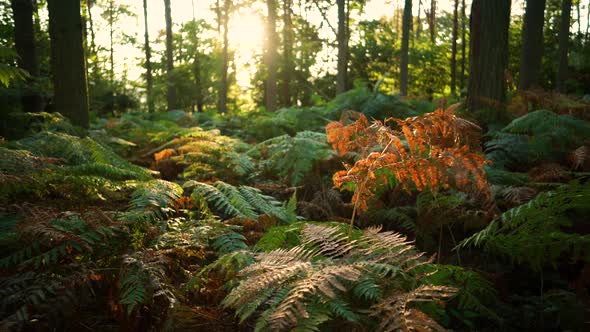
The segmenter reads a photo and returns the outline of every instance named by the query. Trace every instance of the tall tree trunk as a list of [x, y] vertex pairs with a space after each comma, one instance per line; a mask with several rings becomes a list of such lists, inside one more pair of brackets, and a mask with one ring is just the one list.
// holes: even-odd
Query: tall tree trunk
[[164, 0], [165, 8], [166, 34], [166, 50], [167, 84], [167, 106], [168, 112], [177, 109], [176, 100], [176, 89], [172, 80], [172, 72], [174, 68], [173, 42], [172, 23], [172, 18], [171, 11], [170, 0]]
[[581, 3], [580, 5], [581, 0], [578, 0], [576, 4], [577, 16], [578, 31], [578, 35], [581, 35]]
[[230, 0], [224, 0], [223, 11], [222, 15], [223, 35], [222, 65], [221, 72], [221, 85], [219, 90], [219, 94], [218, 113], [226, 113], [227, 111], [228, 78], [229, 49], [228, 31], [230, 10]]
[[569, 35], [571, 15], [572, 0], [563, 0], [559, 32], [559, 56], [556, 80], [556, 89], [560, 92], [566, 92], [566, 82], [568, 75], [568, 63], [569, 41]]
[[522, 33], [522, 47], [520, 67], [519, 78], [519, 90], [526, 90], [537, 85], [539, 79], [543, 49], [543, 35], [544, 15], [546, 0], [527, 0]]
[[422, 30], [421, 13], [422, 4], [422, 0], [419, 0], [418, 3], [418, 10], [417, 15], [418, 13], [417, 19], [416, 38], [416, 39], [420, 38]]
[[456, 97], [457, 65], [457, 50], [458, 28], [458, 12], [459, 0], [455, 0], [454, 5], [453, 19], [452, 42], [451, 67], [451, 80], [450, 84], [451, 94]]
[[277, 50], [278, 38], [276, 30], [276, 22], [277, 18], [276, 7], [276, 0], [266, 0], [267, 6], [266, 37], [266, 50], [265, 55], [267, 75], [266, 80], [265, 103], [267, 111], [274, 112], [277, 107], [277, 66], [276, 62], [277, 58]]
[[468, 108], [473, 111], [486, 108], [504, 108], [506, 93], [506, 86], [505, 73], [508, 61], [508, 35], [511, 0], [474, 0], [472, 4], [471, 17], [470, 69], [467, 104]]
[[92, 57], [92, 74], [97, 75], [99, 70], [97, 62], [97, 57], [96, 36], [94, 26], [94, 21], [92, 15], [92, 8], [94, 5], [94, 0], [88, 0], [88, 21], [90, 33], [90, 43], [89, 41], [90, 54]]
[[109, 0], [109, 25], [110, 47], [110, 82], [112, 87], [114, 84], [114, 71], [115, 73], [114, 64], [114, 37], [113, 39], [114, 31], [114, 4], [113, 0]]
[[33, 21], [34, 7], [32, 0], [11, 0], [11, 4], [13, 12], [14, 24], [14, 30], [15, 46], [18, 57], [17, 61], [18, 67], [29, 73], [31, 77], [27, 82], [27, 87], [23, 90], [23, 94], [21, 98], [22, 107], [24, 112], [40, 112], [42, 109], [42, 100], [40, 95], [31, 86], [39, 75], [39, 65], [37, 56], [34, 19]]
[[280, 99], [281, 106], [290, 106], [292, 102], [291, 86], [290, 82], [295, 80], [294, 75], [294, 70], [292, 49], [293, 45], [293, 28], [291, 16], [291, 8], [292, 0], [284, 0], [283, 3], [283, 46], [283, 57], [282, 84]]
[[400, 94], [405, 97], [408, 93], [408, 65], [409, 55], [408, 57], [409, 49], [409, 40], [410, 32], [412, 21], [412, 0], [405, 0], [404, 11], [403, 10], [402, 32], [401, 54], [400, 63]]
[[153, 82], [152, 73], [151, 54], [151, 50], [149, 38], [148, 23], [148, 19], [147, 0], [143, 0], [144, 26], [144, 45], [145, 55], [146, 77], [146, 96], [148, 107], [148, 112], [155, 112], [155, 107], [153, 97]]
[[346, 0], [337, 0], [338, 12], [338, 33], [337, 38], [338, 46], [337, 71], [336, 94], [341, 94], [347, 90], [347, 84], [348, 50], [348, 39], [347, 34], [348, 36], [346, 17]]
[[462, 34], [461, 41], [462, 39], [461, 56], [461, 72], [460, 85], [462, 91], [465, 88], [466, 74], [466, 62], [467, 56], [466, 52], [467, 44], [467, 26], [466, 7], [465, 0], [462, 0], [461, 11], [461, 26]]
[[51, 64], [53, 75], [54, 97], [55, 109], [71, 120], [73, 124], [86, 128], [89, 126], [88, 97], [88, 89], [86, 75], [83, 43], [82, 22], [80, 12], [80, 0], [48, 0], [49, 22], [49, 32], [51, 40]]
[[431, 42], [435, 44], [436, 36], [436, 18], [437, 4], [436, 0], [431, 0], [430, 13], [431, 13], [430, 22], [430, 32]]

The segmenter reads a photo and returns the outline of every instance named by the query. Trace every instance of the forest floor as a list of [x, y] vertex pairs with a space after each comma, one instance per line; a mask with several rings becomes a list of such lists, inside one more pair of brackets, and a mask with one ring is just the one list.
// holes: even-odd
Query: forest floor
[[[564, 96], [515, 96], [508, 111], [492, 119], [465, 114], [452, 108], [437, 111], [432, 103], [406, 100], [357, 88], [320, 107], [284, 109], [274, 114], [251, 114], [226, 117], [205, 113], [126, 113], [116, 117], [97, 118], [86, 135], [57, 114], [28, 114], [15, 116], [15, 130], [0, 146], [0, 248], [0, 290], [1, 326], [9, 330], [239, 331], [288, 329], [335, 331], [405, 330], [419, 326], [435, 329], [506, 331], [533, 330], [587, 330], [589, 318], [590, 254], [590, 103]], [[399, 119], [386, 124], [369, 122], [392, 117]], [[354, 213], [354, 230], [348, 229]]]

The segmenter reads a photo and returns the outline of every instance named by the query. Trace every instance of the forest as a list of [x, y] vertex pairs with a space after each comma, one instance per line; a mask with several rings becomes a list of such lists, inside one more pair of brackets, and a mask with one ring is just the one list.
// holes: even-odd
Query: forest
[[590, 331], [590, 0], [0, 0], [0, 331]]

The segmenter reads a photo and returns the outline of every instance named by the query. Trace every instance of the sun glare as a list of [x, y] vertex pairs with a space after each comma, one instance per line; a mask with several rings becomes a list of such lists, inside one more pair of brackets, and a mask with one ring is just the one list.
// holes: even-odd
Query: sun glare
[[236, 51], [236, 58], [237, 72], [236, 78], [240, 86], [245, 86], [249, 84], [253, 67], [248, 70], [240, 70], [246, 67], [250, 67], [254, 65], [252, 61], [254, 54], [259, 53], [262, 48], [264, 29], [263, 23], [259, 15], [254, 13], [239, 13], [235, 13], [230, 23], [229, 35], [230, 47]]

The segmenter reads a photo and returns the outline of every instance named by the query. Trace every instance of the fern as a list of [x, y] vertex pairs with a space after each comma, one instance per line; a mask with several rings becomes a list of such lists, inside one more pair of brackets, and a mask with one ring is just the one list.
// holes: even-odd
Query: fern
[[165, 257], [150, 249], [146, 249], [123, 257], [123, 265], [121, 281], [121, 290], [119, 302], [126, 307], [127, 313], [130, 314], [140, 305], [152, 305], [155, 299], [159, 297], [163, 299], [168, 307], [173, 307], [176, 299], [170, 285], [166, 280], [166, 266], [170, 264]]
[[294, 137], [286, 135], [273, 138], [260, 143], [246, 153], [253, 159], [259, 159], [259, 169], [261, 173], [273, 177], [277, 175], [284, 181], [289, 184], [295, 186], [300, 185], [313, 168], [314, 164], [319, 161], [327, 159], [332, 156], [332, 152], [326, 142], [326, 138], [325, 134], [308, 131], [298, 132]]
[[538, 110], [516, 119], [500, 131], [491, 135], [491, 140], [486, 143], [486, 150], [487, 156], [498, 167], [520, 167], [537, 163], [541, 161], [556, 161], [564, 158], [567, 153], [582, 145], [584, 141], [590, 138], [590, 125], [586, 122], [567, 115], [558, 115], [548, 110]]
[[[420, 285], [419, 276], [423, 267], [429, 265], [429, 261], [421, 258], [422, 254], [416, 252], [403, 236], [389, 232], [381, 232], [376, 228], [366, 230], [353, 242], [347, 235], [346, 226], [324, 226], [306, 224], [301, 227], [300, 244], [288, 249], [275, 249], [271, 251], [253, 254], [255, 262], [240, 271], [241, 282], [224, 299], [224, 305], [235, 309], [241, 320], [245, 320], [256, 312], [263, 310], [257, 321], [257, 329], [283, 330], [288, 329], [316, 331], [321, 325], [337, 319], [371, 324], [366, 312], [373, 303], [371, 311], [387, 324], [389, 317], [380, 313], [385, 304], [377, 304], [387, 296], [402, 295], [408, 298], [405, 305], [413, 300], [435, 300], [448, 297], [455, 291], [450, 287]], [[410, 313], [416, 324], [435, 326], [435, 321], [417, 310], [404, 307], [404, 313]], [[408, 325], [403, 330], [410, 331], [412, 326]]]
[[536, 270], [548, 265], [555, 265], [561, 256], [567, 254], [572, 261], [579, 259], [590, 262], [590, 236], [566, 231], [573, 227], [571, 215], [588, 213], [588, 201], [590, 201], [590, 183], [582, 184], [575, 182], [561, 186], [554, 191], [544, 192], [539, 194], [527, 203], [506, 211], [483, 230], [464, 240], [460, 243], [459, 248], [470, 246], [482, 247], [486, 250], [505, 256], [518, 263], [524, 263]]
[[251, 187], [243, 186], [236, 187], [221, 181], [217, 181], [211, 185], [204, 183], [193, 181], [189, 181], [183, 186], [195, 188], [192, 195], [193, 199], [207, 203], [210, 208], [217, 212], [229, 217], [238, 217], [256, 219], [262, 214], [274, 216], [285, 222], [291, 222], [296, 216], [294, 212], [294, 202], [284, 205], [271, 196], [265, 195], [258, 189]]
[[132, 193], [128, 211], [124, 218], [132, 222], [143, 220], [153, 223], [165, 220], [168, 215], [174, 211], [173, 204], [183, 194], [183, 189], [177, 184], [162, 180], [155, 180], [141, 183], [136, 190]]

